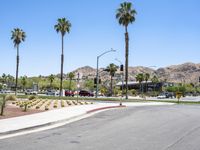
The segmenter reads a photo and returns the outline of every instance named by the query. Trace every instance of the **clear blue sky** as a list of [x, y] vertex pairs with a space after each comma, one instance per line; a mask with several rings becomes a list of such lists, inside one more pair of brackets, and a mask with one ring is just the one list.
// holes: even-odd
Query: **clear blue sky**
[[[18, 27], [23, 29], [27, 35], [26, 41], [20, 45], [20, 67], [19, 75], [29, 75], [27, 76], [56, 74], [60, 72], [61, 39], [59, 34], [54, 30], [54, 26], [57, 22], [57, 18], [66, 17], [72, 24], [71, 32], [65, 36], [65, 57], [64, 72], [66, 73], [79, 67], [88, 65], [96, 68], [96, 56], [111, 48], [117, 49], [117, 53], [111, 53], [106, 55], [100, 59], [100, 67], [106, 67], [110, 62], [118, 63], [113, 59], [117, 58], [124, 62], [124, 28], [118, 25], [115, 15], [117, 9], [122, 0], [45, 0], [0, 0], [0, 75], [3, 73], [15, 75], [16, 61], [16, 51], [10, 38], [12, 29]], [[162, 67], [174, 64], [180, 64], [186, 62], [200, 63], [200, 0], [130, 0], [134, 5], [134, 7], [138, 13], [136, 17], [136, 22], [129, 26], [130, 45], [129, 66], [153, 66]]]

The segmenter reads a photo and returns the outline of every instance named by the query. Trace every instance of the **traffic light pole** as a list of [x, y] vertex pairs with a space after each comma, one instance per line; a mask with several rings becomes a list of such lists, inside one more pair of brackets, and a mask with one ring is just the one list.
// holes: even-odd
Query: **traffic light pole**
[[105, 52], [98, 56], [97, 57], [97, 64], [96, 77], [97, 82], [96, 87], [96, 93], [95, 97], [98, 98], [98, 91], [99, 77], [98, 66], [99, 68], [98, 64], [99, 66], [99, 58], [107, 53], [111, 52], [115, 52], [117, 51], [112, 49], [108, 51], [105, 51]]
[[98, 67], [99, 63], [99, 56], [97, 56], [97, 64], [96, 77], [96, 94], [95, 96], [97, 99], [98, 95], [98, 91], [99, 77]]

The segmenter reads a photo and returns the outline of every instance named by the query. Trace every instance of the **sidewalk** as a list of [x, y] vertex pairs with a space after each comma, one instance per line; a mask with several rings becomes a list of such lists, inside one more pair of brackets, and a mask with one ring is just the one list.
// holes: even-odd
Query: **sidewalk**
[[[34, 114], [12, 118], [4, 119], [0, 120], [0, 137], [5, 135], [12, 134], [19, 132], [35, 129], [41, 127], [47, 126], [66, 121], [83, 116], [89, 113], [90, 113], [104, 109], [115, 108], [119, 107], [119, 103], [94, 103], [96, 104], [88, 105], [83, 105], [68, 107], [63, 108]], [[152, 102], [150, 103], [123, 103], [124, 105], [129, 106], [137, 106], [156, 105], [167, 105], [170, 103], [162, 103]]]

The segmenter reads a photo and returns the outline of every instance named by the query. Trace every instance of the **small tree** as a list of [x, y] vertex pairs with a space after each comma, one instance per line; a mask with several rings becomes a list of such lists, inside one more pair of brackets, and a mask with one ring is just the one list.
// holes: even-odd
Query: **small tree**
[[180, 101], [181, 96], [182, 98], [182, 92], [176, 92], [176, 97], [178, 100], [178, 104]]
[[118, 66], [114, 65], [116, 64], [111, 63], [108, 67], [107, 65], [106, 71], [108, 71], [110, 75], [111, 78], [109, 79], [111, 79], [110, 86], [111, 93], [110, 93], [112, 97], [113, 91], [113, 78], [115, 74], [116, 70], [117, 72]]

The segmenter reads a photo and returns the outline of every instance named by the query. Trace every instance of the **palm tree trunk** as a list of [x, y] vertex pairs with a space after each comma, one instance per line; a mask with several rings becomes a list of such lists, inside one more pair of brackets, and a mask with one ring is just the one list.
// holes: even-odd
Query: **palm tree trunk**
[[129, 45], [129, 38], [127, 28], [127, 26], [125, 26], [125, 44], [126, 42], [125, 47], [125, 85], [126, 91], [125, 89], [126, 93], [126, 99], [128, 99], [128, 59]]
[[146, 82], [146, 94], [148, 89], [147, 88], [147, 79]]
[[73, 79], [70, 79], [69, 86], [69, 90], [71, 90], [71, 80]]
[[19, 45], [17, 45], [17, 55], [16, 60], [17, 58], [16, 62], [17, 60], [16, 67], [16, 77], [15, 90], [15, 95], [17, 95], [18, 79], [18, 75], [19, 65]]
[[64, 57], [64, 49], [63, 40], [64, 36], [62, 34], [62, 48], [61, 61], [61, 70], [60, 83], [60, 97], [63, 96], [62, 92], [63, 84], [63, 71]]
[[113, 87], [112, 80], [113, 82], [112, 76], [111, 74], [111, 97], [113, 94]]

